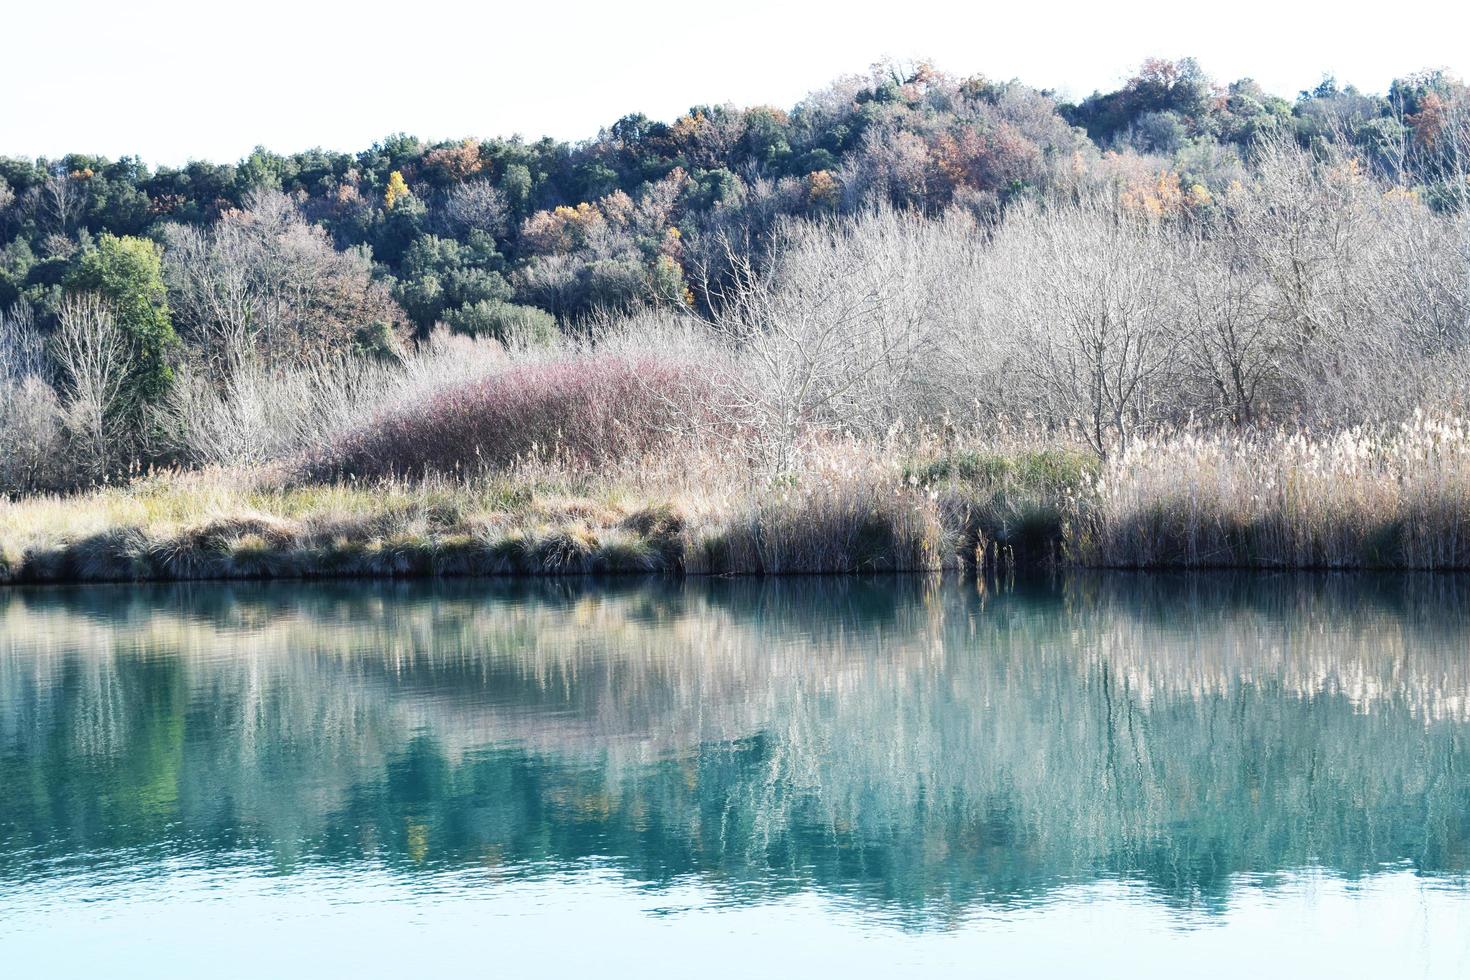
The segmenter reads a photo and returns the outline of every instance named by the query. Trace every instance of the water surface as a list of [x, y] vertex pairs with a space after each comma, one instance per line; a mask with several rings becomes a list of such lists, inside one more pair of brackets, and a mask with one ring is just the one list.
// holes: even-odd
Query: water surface
[[664, 583], [488, 582], [11, 590], [0, 594], [0, 962], [8, 976], [286, 977], [443, 975], [964, 976], [1468, 976], [1470, 961], [1470, 582], [1455, 578], [1304, 576], [1188, 577], [1108, 575], [1021, 584], [911, 578]]

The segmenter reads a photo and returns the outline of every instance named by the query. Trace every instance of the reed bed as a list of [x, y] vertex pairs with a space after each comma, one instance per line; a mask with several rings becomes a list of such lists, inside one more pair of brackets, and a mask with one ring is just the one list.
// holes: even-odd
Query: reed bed
[[1079, 494], [1075, 505], [1076, 529], [1067, 542], [1073, 560], [1083, 565], [1137, 568], [1388, 568], [1437, 570], [1470, 568], [1470, 423], [1465, 418], [1419, 414], [1399, 427], [1362, 427], [1320, 436], [1302, 430], [1243, 435], [1189, 433], [1138, 441], [1118, 454]]

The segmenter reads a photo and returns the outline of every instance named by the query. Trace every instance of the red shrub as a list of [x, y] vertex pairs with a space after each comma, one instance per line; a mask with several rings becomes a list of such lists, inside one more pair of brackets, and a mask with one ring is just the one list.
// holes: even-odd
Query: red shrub
[[497, 375], [431, 394], [422, 400], [398, 406], [343, 438], [317, 469], [367, 476], [453, 470], [456, 466], [503, 465], [527, 453], [553, 451], [590, 464], [628, 457], [650, 450], [708, 410], [711, 386], [693, 365], [646, 356], [594, 355], [518, 366]]

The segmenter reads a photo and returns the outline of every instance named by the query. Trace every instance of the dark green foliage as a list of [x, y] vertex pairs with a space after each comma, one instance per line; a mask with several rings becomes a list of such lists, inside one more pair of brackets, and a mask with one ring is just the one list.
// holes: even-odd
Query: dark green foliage
[[738, 204], [743, 196], [744, 188], [743, 182], [734, 174], [724, 167], [708, 171], [697, 171], [684, 192], [686, 207], [695, 211], [709, 211], [721, 206]]
[[367, 356], [382, 359], [391, 359], [399, 348], [391, 323], [383, 320], [376, 320], [359, 328], [355, 341], [357, 351]]
[[556, 317], [537, 307], [511, 303], [496, 299], [485, 299], [445, 312], [444, 321], [457, 332], [475, 336], [494, 338], [504, 343], [543, 344], [552, 339], [556, 331]]
[[464, 243], [431, 235], [422, 235], [405, 251], [401, 263], [401, 278], [393, 293], [420, 328], [428, 328], [445, 316], [446, 311], [483, 303], [504, 302], [512, 296], [512, 288], [498, 270], [503, 263], [493, 240], [483, 231], [471, 231]]
[[525, 213], [529, 208], [533, 183], [529, 168], [525, 164], [516, 163], [506, 167], [498, 185], [505, 195], [512, 208], [519, 213]]
[[1149, 59], [1121, 90], [1106, 94], [1096, 93], [1070, 109], [1069, 116], [1075, 123], [1084, 127], [1092, 138], [1101, 143], [1107, 143], [1146, 116], [1169, 113], [1177, 120], [1186, 120], [1197, 129], [1210, 108], [1211, 81], [1193, 58], [1186, 58], [1176, 62], [1159, 59]]
[[411, 247], [422, 235], [428, 222], [428, 208], [417, 195], [410, 194], [396, 202], [392, 208], [371, 212], [373, 216], [368, 231], [375, 258], [390, 267], [399, 266]]

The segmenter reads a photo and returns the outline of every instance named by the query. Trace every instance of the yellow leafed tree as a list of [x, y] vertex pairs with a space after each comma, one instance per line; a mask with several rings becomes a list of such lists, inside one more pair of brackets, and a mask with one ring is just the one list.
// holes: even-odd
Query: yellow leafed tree
[[399, 199], [409, 194], [409, 189], [400, 171], [395, 170], [390, 175], [384, 195], [385, 207], [391, 210]]

